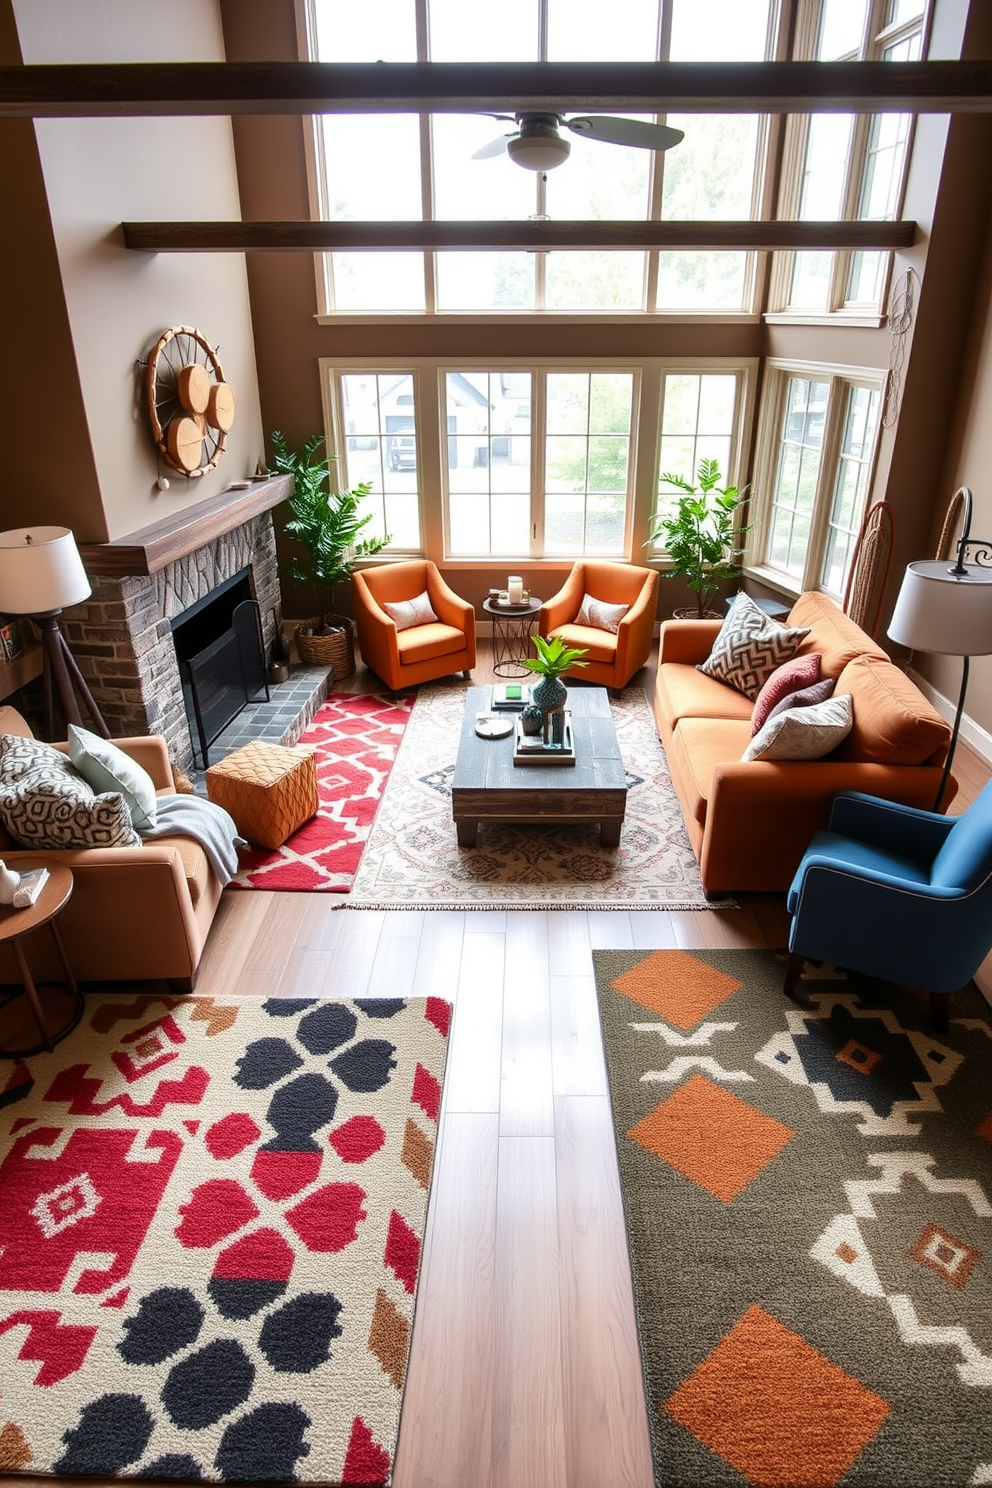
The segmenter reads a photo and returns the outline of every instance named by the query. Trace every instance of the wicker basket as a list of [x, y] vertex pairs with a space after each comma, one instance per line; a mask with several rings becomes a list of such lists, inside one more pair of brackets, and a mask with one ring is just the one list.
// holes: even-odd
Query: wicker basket
[[352, 621], [347, 616], [329, 615], [328, 622], [341, 628], [327, 634], [308, 634], [310, 629], [320, 624], [319, 616], [295, 626], [294, 637], [298, 654], [302, 662], [308, 665], [333, 667], [335, 678], [341, 679], [352, 675], [355, 670], [354, 641]]

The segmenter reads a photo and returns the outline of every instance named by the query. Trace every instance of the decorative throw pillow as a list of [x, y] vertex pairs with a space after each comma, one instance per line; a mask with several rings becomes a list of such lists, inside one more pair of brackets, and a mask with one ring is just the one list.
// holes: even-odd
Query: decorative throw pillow
[[398, 631], [437, 621], [438, 617], [433, 611], [427, 591], [410, 600], [391, 603], [383, 602], [383, 608], [394, 622]]
[[821, 679], [811, 686], [786, 696], [767, 715], [766, 722], [789, 709], [811, 707], [825, 701], [833, 695], [837, 680], [829, 676]]
[[40, 767], [44, 767], [74, 775], [75, 772], [67, 755], [49, 744], [24, 736], [4, 734], [0, 736], [0, 783], [13, 782], [25, 774]]
[[761, 731], [753, 738], [742, 756], [742, 760], [815, 760], [829, 755], [846, 737], [853, 727], [852, 695], [843, 693], [811, 707], [787, 709], [766, 723]]
[[133, 827], [126, 802], [120, 793], [96, 794], [66, 759], [64, 769], [43, 764], [0, 786], [0, 817], [9, 834], [22, 846], [40, 850], [141, 845], [141, 839]]
[[793, 656], [809, 632], [809, 628], [788, 628], [773, 622], [743, 590], [736, 595], [707, 660], [697, 667], [701, 672], [727, 684], [754, 700], [765, 682], [775, 669]]
[[154, 827], [157, 819], [157, 798], [154, 782], [145, 770], [116, 745], [78, 726], [70, 724], [68, 730], [69, 760], [95, 793], [118, 792], [123, 796], [128, 807], [133, 825], [137, 831]]
[[605, 630], [614, 634], [618, 632], [620, 622], [631, 606], [624, 604], [612, 604], [599, 600], [588, 594], [584, 594], [581, 606], [573, 623], [593, 628]]
[[821, 658], [819, 652], [795, 657], [775, 669], [761, 688], [756, 699], [752, 713], [752, 734], [758, 733], [772, 711], [790, 695], [816, 683], [819, 677]]

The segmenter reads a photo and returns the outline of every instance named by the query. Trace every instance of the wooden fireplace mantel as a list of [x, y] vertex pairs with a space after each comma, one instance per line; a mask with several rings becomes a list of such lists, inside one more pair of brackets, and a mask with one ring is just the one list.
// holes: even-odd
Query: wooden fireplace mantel
[[147, 576], [179, 560], [287, 500], [294, 488], [291, 475], [276, 475], [254, 482], [246, 489], [226, 490], [164, 518], [138, 531], [106, 543], [79, 545], [84, 566], [91, 577], [110, 577]]

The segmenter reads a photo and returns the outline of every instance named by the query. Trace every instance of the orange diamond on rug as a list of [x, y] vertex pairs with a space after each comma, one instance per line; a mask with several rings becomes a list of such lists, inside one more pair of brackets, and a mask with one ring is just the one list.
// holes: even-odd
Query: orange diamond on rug
[[690, 1029], [741, 987], [741, 982], [685, 951], [661, 950], [652, 953], [630, 970], [614, 980], [610, 985], [635, 1002], [680, 1028]]
[[892, 1406], [758, 1306], [749, 1307], [740, 1320], [666, 1402], [663, 1409], [758, 1488], [830, 1488], [842, 1478], [888, 1417]]
[[730, 1203], [792, 1139], [793, 1131], [697, 1073], [626, 1133], [648, 1151], [721, 1200]]

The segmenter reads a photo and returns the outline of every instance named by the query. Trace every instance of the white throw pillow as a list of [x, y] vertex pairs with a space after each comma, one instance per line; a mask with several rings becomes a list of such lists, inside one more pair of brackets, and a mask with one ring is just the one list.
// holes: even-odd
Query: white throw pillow
[[78, 726], [70, 724], [68, 730], [68, 750], [71, 763], [96, 793], [117, 792], [123, 796], [129, 809], [133, 825], [139, 831], [154, 828], [157, 817], [157, 799], [155, 785], [147, 772], [116, 745]]
[[768, 719], [760, 731], [753, 738], [742, 756], [742, 760], [816, 760], [830, 754], [849, 734], [853, 725], [853, 710], [851, 694], [841, 693], [812, 706], [787, 709]]
[[383, 608], [396, 625], [397, 631], [437, 621], [438, 617], [433, 610], [426, 590], [411, 600], [392, 603], [383, 602]]
[[610, 632], [616, 635], [621, 620], [630, 608], [628, 604], [611, 604], [595, 598], [588, 594], [584, 594], [581, 606], [573, 623]]

